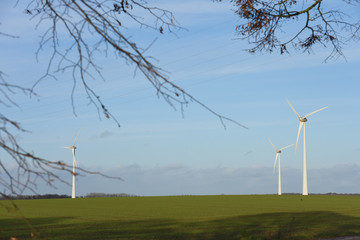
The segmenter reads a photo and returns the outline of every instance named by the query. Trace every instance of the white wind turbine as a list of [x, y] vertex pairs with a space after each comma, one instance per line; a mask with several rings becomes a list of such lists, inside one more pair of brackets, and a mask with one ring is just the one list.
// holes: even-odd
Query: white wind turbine
[[308, 121], [307, 118], [308, 117], [324, 109], [328, 108], [328, 106], [325, 107], [312, 112], [302, 117], [297, 113], [291, 104], [288, 99], [286, 99], [289, 105], [297, 116], [300, 122], [298, 130], [297, 138], [296, 143], [295, 154], [297, 150], [297, 146], [299, 137], [302, 127], [304, 128], [303, 131], [303, 186], [302, 195], [308, 195], [308, 190], [307, 175], [307, 171], [306, 152], [306, 124], [304, 124]]
[[80, 132], [80, 129], [76, 136], [74, 140], [73, 145], [69, 147], [64, 147], [62, 148], [67, 148], [72, 150], [73, 160], [73, 167], [72, 176], [73, 174], [72, 183], [72, 198], [76, 198], [75, 189], [75, 169], [77, 166], [77, 165], [75, 157], [75, 152], [76, 148], [75, 143], [78, 136]]
[[274, 146], [270, 139], [268, 138], [269, 141], [275, 150], [276, 152], [275, 160], [274, 165], [273, 173], [275, 173], [275, 169], [277, 160], [278, 160], [278, 195], [281, 195], [281, 170], [280, 155], [282, 150], [287, 148], [293, 145], [295, 144], [292, 144], [285, 147], [278, 149]]

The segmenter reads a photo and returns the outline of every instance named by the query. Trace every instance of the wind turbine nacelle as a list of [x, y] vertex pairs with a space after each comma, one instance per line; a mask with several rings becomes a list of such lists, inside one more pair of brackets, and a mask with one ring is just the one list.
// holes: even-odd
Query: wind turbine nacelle
[[280, 154], [281, 152], [281, 150], [277, 150], [276, 152]]
[[307, 122], [308, 121], [307, 118], [303, 117], [301, 117], [299, 118], [300, 122]]

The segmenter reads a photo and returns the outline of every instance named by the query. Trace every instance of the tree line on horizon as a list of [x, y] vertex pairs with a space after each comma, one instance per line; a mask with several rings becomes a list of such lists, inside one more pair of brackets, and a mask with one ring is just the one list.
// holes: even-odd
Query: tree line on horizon
[[[45, 194], [41, 195], [37, 194], [35, 195], [19, 195], [15, 196], [5, 195], [0, 196], [0, 200], [21, 200], [40, 199], [58, 199], [71, 198], [71, 196], [70, 195], [62, 194]], [[115, 197], [135, 197], [138, 195], [123, 193], [89, 193], [84, 196], [80, 196], [76, 198], [86, 198]]]

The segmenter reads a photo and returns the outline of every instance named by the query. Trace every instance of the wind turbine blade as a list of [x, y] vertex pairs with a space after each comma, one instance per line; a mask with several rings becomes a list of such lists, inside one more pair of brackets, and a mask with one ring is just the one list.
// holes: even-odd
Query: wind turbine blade
[[80, 129], [77, 134], [74, 140], [73, 145], [74, 146], [77, 138], [81, 130], [82, 129]]
[[296, 111], [291, 104], [288, 99], [286, 99], [289, 105], [297, 116], [299, 119], [300, 117], [300, 116]]
[[277, 159], [279, 155], [279, 153], [276, 153], [274, 165], [273, 172], [273, 174], [275, 174], [275, 170]]
[[277, 150], [269, 138], [268, 139], [269, 141], [275, 150], [276, 151]]
[[296, 143], [295, 154], [297, 150], [297, 148], [298, 142], [300, 133], [303, 126], [304, 122], [300, 122], [298, 130], [297, 138]]
[[72, 149], [72, 147], [71, 147], [63, 147], [61, 148]]
[[328, 106], [326, 106], [326, 107], [319, 109], [315, 111], [304, 116], [305, 118], [310, 116], [324, 109], [328, 108]]
[[289, 145], [278, 150], [282, 150], [294, 145], [295, 144], [290, 144], [292, 145]]

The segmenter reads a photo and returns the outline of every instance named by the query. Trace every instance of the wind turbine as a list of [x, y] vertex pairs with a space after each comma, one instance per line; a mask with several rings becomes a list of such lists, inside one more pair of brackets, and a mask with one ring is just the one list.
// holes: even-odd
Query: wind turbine
[[76, 160], [75, 157], [75, 152], [76, 148], [75, 143], [78, 136], [80, 132], [80, 129], [76, 136], [74, 140], [73, 145], [69, 147], [62, 147], [65, 148], [70, 149], [72, 150], [73, 160], [73, 167], [72, 176], [73, 174], [72, 183], [72, 198], [76, 198], [75, 189], [75, 169], [77, 166]]
[[306, 118], [324, 109], [328, 108], [328, 106], [322, 108], [312, 112], [302, 117], [297, 113], [291, 104], [288, 99], [286, 99], [289, 105], [292, 109], [298, 118], [300, 122], [298, 130], [297, 138], [296, 143], [295, 153], [296, 153], [299, 136], [302, 128], [303, 126], [303, 186], [302, 195], [308, 195], [308, 190], [307, 175], [307, 171], [306, 152], [306, 125], [305, 123], [309, 120]]
[[274, 146], [270, 139], [268, 138], [269, 141], [273, 147], [276, 152], [275, 160], [274, 165], [273, 173], [275, 173], [275, 169], [277, 160], [278, 158], [278, 195], [281, 195], [281, 170], [280, 155], [282, 150], [294, 145], [294, 144], [289, 145], [285, 147], [278, 149]]

